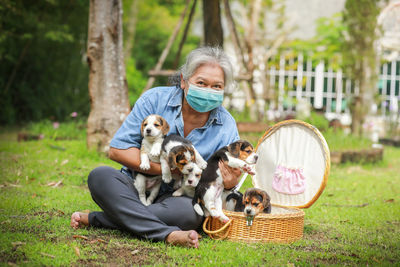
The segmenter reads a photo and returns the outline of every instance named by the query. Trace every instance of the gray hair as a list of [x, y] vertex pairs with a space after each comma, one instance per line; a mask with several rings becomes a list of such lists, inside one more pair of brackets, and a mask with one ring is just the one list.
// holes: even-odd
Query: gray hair
[[192, 76], [201, 65], [205, 64], [214, 63], [219, 65], [222, 69], [224, 73], [224, 79], [225, 87], [229, 92], [230, 87], [234, 85], [233, 74], [233, 68], [229, 58], [221, 48], [217, 47], [204, 46], [196, 49], [192, 50], [187, 57], [185, 64], [181, 66], [179, 70], [175, 75], [170, 78], [170, 82], [174, 85], [179, 86], [180, 84], [180, 76], [182, 73], [183, 80], [186, 81]]

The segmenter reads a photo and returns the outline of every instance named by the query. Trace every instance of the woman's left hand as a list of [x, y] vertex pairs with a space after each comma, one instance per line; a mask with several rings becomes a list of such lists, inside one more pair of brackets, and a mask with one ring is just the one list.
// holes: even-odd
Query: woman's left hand
[[229, 190], [238, 184], [240, 176], [241, 176], [242, 172], [239, 168], [233, 168], [229, 166], [222, 161], [220, 161], [219, 164], [219, 168], [221, 172], [221, 174], [223, 178], [224, 188]]

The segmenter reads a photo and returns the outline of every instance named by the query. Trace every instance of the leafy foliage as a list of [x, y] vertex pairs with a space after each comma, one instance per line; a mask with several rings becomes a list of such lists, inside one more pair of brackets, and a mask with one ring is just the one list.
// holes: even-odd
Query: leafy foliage
[[[184, 8], [185, 3], [177, 0], [151, 0], [147, 1], [139, 1], [138, 5], [136, 34], [134, 48], [132, 52], [136, 70], [140, 72], [142, 77], [147, 77], [147, 72], [154, 68], [173, 30], [178, 22], [180, 15]], [[188, 34], [180, 59], [178, 66], [182, 65], [186, 54], [198, 46], [200, 42], [200, 38], [191, 34]], [[163, 69], [174, 69], [174, 63], [179, 44], [183, 31], [182, 27], [163, 66]], [[130, 89], [135, 91], [134, 95], [139, 95], [144, 88], [135, 84], [131, 85], [134, 81], [128, 77], [128, 82]], [[155, 85], [166, 85], [168, 79], [164, 78], [158, 78]], [[199, 5], [196, 10], [200, 10]]]
[[89, 108], [89, 102], [87, 86], [88, 78], [88, 69], [83, 59], [84, 53], [86, 48], [88, 3], [84, 0], [64, 1], [44, 1], [34, 2], [21, 0], [15, 1], [1, 0], [0, 9], [0, 24], [2, 28], [0, 32], [0, 104], [1, 108], [0, 123], [14, 123], [23, 121], [36, 120], [44, 118], [63, 119], [73, 111], [78, 111], [82, 114], [88, 114]]
[[342, 67], [342, 52], [344, 40], [343, 34], [346, 30], [346, 28], [342, 21], [342, 13], [338, 13], [331, 17], [322, 17], [317, 20], [316, 35], [309, 40], [295, 40], [282, 46], [281, 50], [293, 50], [297, 53], [307, 54], [312, 59], [315, 64], [322, 60], [329, 63], [330, 67], [336, 70]]

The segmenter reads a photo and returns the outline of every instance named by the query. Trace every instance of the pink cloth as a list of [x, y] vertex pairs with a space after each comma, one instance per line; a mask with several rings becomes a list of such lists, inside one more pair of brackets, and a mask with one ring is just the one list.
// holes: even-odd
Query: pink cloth
[[273, 176], [272, 187], [275, 191], [286, 194], [294, 195], [303, 193], [305, 190], [305, 179], [302, 168], [289, 168], [279, 165], [278, 165]]

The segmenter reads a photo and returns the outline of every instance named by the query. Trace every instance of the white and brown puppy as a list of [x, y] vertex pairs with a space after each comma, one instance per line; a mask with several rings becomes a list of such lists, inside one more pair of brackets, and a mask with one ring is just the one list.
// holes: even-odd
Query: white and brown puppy
[[[141, 127], [141, 133], [143, 137], [140, 152], [140, 156], [141, 162], [139, 167], [143, 170], [148, 170], [150, 167], [150, 161], [158, 163], [160, 162], [161, 147], [165, 136], [169, 131], [169, 125], [164, 118], [155, 114], [147, 116], [142, 122]], [[135, 178], [134, 185], [137, 189], [140, 200], [145, 205], [151, 205], [158, 194], [161, 184], [161, 176], [154, 176], [138, 173]], [[146, 199], [146, 192], [149, 192], [149, 196]]]
[[267, 213], [271, 213], [271, 208], [270, 197], [267, 193], [267, 192], [261, 189], [255, 188], [250, 188], [245, 191], [245, 192], [243, 196], [243, 202], [244, 208], [243, 212], [246, 217], [248, 226], [251, 226], [254, 218], [256, 216], [260, 213], [262, 212]]
[[160, 162], [161, 147], [165, 137], [169, 131], [169, 125], [166, 120], [162, 117], [155, 114], [147, 116], [142, 122], [141, 127], [141, 133], [143, 137], [140, 152], [140, 156], [141, 162], [140, 167], [142, 170], [146, 170], [150, 169], [150, 161], [158, 163]]
[[243, 171], [254, 174], [252, 167], [257, 161], [258, 157], [255, 153], [252, 145], [248, 141], [240, 140], [220, 149], [213, 154], [207, 162], [207, 167], [203, 172], [199, 183], [196, 188], [193, 203], [195, 211], [200, 215], [211, 216], [220, 219], [223, 223], [227, 222], [230, 219], [223, 213], [222, 209], [223, 205], [222, 194], [224, 190], [223, 179], [218, 165], [220, 161], [224, 161], [229, 166], [235, 168], [239, 168]]
[[183, 175], [186, 180], [188, 185], [195, 184], [200, 177], [201, 171], [207, 167], [207, 163], [198, 152], [190, 141], [178, 135], [173, 134], [165, 138], [162, 146], [162, 150], [160, 160], [162, 172], [162, 178], [165, 183], [171, 182], [172, 178], [171, 170], [178, 169]]
[[184, 173], [183, 178], [180, 182], [180, 185], [176, 191], [171, 195], [175, 196], [180, 196], [185, 195], [193, 198], [193, 197], [195, 193], [195, 189], [201, 177], [202, 169], [199, 168], [195, 168], [196, 170], [191, 171], [189, 175], [185, 174]]

